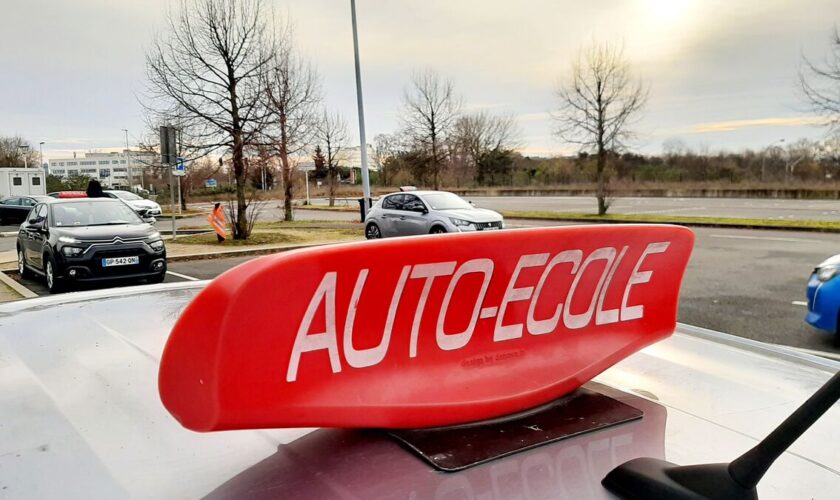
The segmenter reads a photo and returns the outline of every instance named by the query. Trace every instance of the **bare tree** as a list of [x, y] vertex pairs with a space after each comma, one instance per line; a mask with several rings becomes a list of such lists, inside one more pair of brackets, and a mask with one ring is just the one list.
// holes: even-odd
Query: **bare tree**
[[381, 185], [387, 186], [391, 181], [390, 160], [398, 154], [400, 147], [400, 141], [396, 134], [388, 134], [382, 133], [375, 135], [373, 143], [373, 153], [372, 158], [379, 173], [379, 181]]
[[330, 208], [335, 205], [335, 201], [340, 163], [345, 159], [347, 145], [349, 138], [347, 121], [338, 113], [330, 113], [324, 110], [318, 123], [316, 130], [317, 142], [323, 145], [324, 161], [327, 172], [328, 181], [329, 203]]
[[304, 60], [294, 47], [292, 28], [286, 24], [279, 31], [271, 70], [266, 76], [265, 82], [267, 103], [272, 112], [272, 126], [269, 131], [272, 143], [280, 159], [282, 177], [284, 189], [284, 220], [293, 221], [292, 203], [294, 192], [294, 176], [295, 158], [306, 150], [311, 144], [317, 122], [318, 106], [321, 96], [317, 73], [311, 65]]
[[271, 115], [264, 103], [263, 84], [272, 65], [274, 50], [274, 40], [271, 11], [263, 5], [262, 0], [181, 0], [179, 10], [168, 12], [166, 29], [159, 35], [146, 56], [146, 69], [148, 84], [146, 108], [158, 117], [158, 121], [189, 130], [193, 147], [210, 151], [221, 149], [230, 151], [236, 183], [235, 239], [246, 239], [249, 234], [244, 157], [244, 148], [258, 139]]
[[554, 115], [557, 126], [555, 133], [563, 141], [581, 146], [584, 150], [594, 150], [597, 156], [596, 177], [597, 186], [598, 214], [603, 216], [608, 210], [606, 166], [608, 153], [620, 150], [631, 135], [629, 126], [647, 100], [647, 92], [640, 80], [633, 77], [629, 66], [624, 57], [622, 48], [608, 44], [595, 44], [588, 48], [581, 50], [572, 65], [570, 75], [560, 85], [556, 92], [560, 107]]
[[12, 137], [0, 137], [0, 167], [22, 167], [25, 165], [29, 167], [40, 167], [39, 162], [39, 154], [37, 148], [35, 148], [26, 140], [18, 136]]
[[513, 117], [509, 115], [494, 115], [483, 111], [459, 117], [454, 128], [455, 141], [458, 147], [463, 150], [472, 166], [477, 170], [478, 179], [481, 183], [496, 162], [488, 161], [493, 157], [490, 153], [503, 154], [509, 154], [517, 147], [520, 133]]
[[414, 147], [422, 149], [429, 156], [429, 168], [432, 174], [434, 189], [439, 189], [440, 171], [447, 158], [447, 149], [444, 145], [460, 112], [461, 100], [454, 93], [453, 84], [430, 69], [414, 74], [408, 88], [404, 91], [402, 120], [407, 138], [412, 142]]
[[826, 118], [828, 126], [835, 131], [840, 131], [840, 30], [835, 28], [832, 38], [829, 53], [821, 63], [817, 63], [803, 56], [804, 65], [799, 75], [801, 89], [812, 108], [816, 113]]

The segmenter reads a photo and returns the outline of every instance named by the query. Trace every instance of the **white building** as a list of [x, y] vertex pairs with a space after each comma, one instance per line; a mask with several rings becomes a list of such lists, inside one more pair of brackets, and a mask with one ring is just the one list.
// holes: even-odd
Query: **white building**
[[[57, 176], [66, 179], [74, 176], [81, 175], [96, 179], [106, 188], [114, 188], [143, 187], [143, 177], [145, 173], [152, 171], [152, 167], [159, 159], [159, 155], [129, 150], [128, 155], [124, 152], [100, 153], [85, 153], [80, 157], [60, 158], [48, 160], [48, 174]], [[132, 182], [128, 182], [131, 175]]]

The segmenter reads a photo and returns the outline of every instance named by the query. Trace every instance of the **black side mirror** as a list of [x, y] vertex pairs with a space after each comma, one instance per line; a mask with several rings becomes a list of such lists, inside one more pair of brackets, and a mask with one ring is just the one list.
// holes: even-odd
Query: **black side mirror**
[[27, 230], [40, 232], [44, 230], [44, 219], [40, 218], [30, 219], [27, 224], [26, 227]]

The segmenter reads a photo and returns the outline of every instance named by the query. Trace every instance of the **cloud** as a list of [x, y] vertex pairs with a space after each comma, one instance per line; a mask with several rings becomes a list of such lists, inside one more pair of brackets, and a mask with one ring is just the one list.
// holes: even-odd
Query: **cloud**
[[817, 116], [801, 116], [797, 117], [771, 117], [765, 118], [733, 120], [695, 124], [688, 127], [684, 133], [695, 134], [728, 132], [757, 127], [783, 127], [802, 126], [823, 125], [827, 123], [826, 118]]

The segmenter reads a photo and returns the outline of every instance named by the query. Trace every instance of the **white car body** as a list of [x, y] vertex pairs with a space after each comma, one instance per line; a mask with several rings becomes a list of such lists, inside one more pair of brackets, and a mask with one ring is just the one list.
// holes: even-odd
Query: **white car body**
[[119, 199], [131, 206], [135, 211], [146, 210], [148, 216], [156, 217], [162, 215], [162, 210], [159, 204], [151, 200], [144, 199], [137, 195], [128, 191], [116, 190], [105, 190], [104, 193], [110, 197]]
[[[158, 394], [158, 366], [164, 346], [176, 318], [207, 282], [191, 282], [84, 292], [0, 304], [0, 497], [5, 498], [308, 498], [614, 498], [600, 483], [613, 467], [638, 456], [653, 456], [681, 464], [728, 462], [753, 446], [840, 369], [840, 363], [737, 337], [680, 324], [671, 337], [626, 358], [593, 379], [602, 392], [645, 411], [642, 419], [545, 445], [457, 472], [440, 473], [379, 431], [337, 429], [275, 429], [198, 433], [184, 429], [165, 409]], [[834, 498], [840, 489], [840, 455], [835, 444], [840, 440], [840, 405], [835, 405], [778, 459], [757, 487], [761, 499]]]

